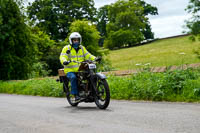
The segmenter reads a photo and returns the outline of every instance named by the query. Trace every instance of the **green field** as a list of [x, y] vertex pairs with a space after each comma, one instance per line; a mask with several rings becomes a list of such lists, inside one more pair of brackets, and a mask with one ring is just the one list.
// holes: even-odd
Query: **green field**
[[199, 41], [193, 42], [189, 40], [189, 36], [185, 36], [183, 37], [172, 38], [170, 39], [158, 40], [154, 42], [144, 45], [130, 48], [126, 48], [118, 50], [111, 50], [107, 56], [106, 58], [108, 58], [111, 62], [113, 67], [117, 70], [126, 70], [135, 69], [139, 67], [135, 64], [143, 64], [151, 63], [150, 67], [163, 66], [168, 66], [186, 64], [196, 63], [200, 62], [200, 60], [199, 60], [193, 50], [197, 50], [199, 46], [200, 48], [200, 43]]

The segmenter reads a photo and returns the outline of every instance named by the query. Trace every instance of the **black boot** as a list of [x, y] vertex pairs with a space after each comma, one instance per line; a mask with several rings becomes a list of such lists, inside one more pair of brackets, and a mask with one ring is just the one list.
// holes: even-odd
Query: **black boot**
[[80, 96], [76, 95], [75, 96], [75, 102], [79, 102], [81, 100]]

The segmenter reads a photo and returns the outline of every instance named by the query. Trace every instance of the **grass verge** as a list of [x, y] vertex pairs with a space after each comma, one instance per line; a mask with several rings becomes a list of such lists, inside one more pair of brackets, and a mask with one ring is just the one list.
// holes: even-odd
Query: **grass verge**
[[8, 81], [0, 81], [0, 93], [18, 94], [26, 95], [41, 96], [45, 96], [60, 97], [64, 96], [61, 87], [62, 89], [62, 84], [58, 83], [55, 79], [49, 78], [45, 78], [41, 79], [34, 79], [26, 80]]
[[[161, 73], [154, 73], [146, 71], [127, 77], [122, 77], [108, 76], [108, 82], [110, 87], [111, 97], [113, 99], [136, 100], [162, 101], [168, 101], [191, 102], [200, 102], [200, 69], [194, 69], [190, 68], [192, 69], [183, 70], [169, 71]], [[63, 97], [64, 95], [61, 83], [56, 82], [55, 79], [47, 78], [41, 79], [35, 79], [20, 81], [0, 81], [0, 93], [18, 94], [29, 95], [48, 96], [59, 97]]]

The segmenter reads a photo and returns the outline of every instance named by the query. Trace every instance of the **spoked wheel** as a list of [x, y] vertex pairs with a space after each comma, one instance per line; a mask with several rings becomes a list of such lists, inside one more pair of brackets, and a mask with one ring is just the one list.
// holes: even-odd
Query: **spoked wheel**
[[106, 80], [105, 79], [101, 80], [103, 79], [98, 79], [97, 82], [97, 87], [96, 89], [97, 93], [96, 91], [97, 96], [95, 98], [95, 103], [97, 106], [98, 107], [101, 109], [106, 109], [108, 107], [110, 100], [110, 93], [108, 84]]
[[71, 94], [71, 85], [69, 84], [67, 88], [63, 83], [64, 90], [66, 90], [66, 96], [68, 103], [72, 106], [77, 106], [78, 104], [79, 103], [75, 102], [75, 98], [74, 95]]

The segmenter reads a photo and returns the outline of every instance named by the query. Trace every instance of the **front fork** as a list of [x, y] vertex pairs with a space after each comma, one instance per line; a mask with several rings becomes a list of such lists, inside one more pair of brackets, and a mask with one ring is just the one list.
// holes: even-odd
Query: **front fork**
[[97, 78], [99, 78], [95, 75], [91, 75], [90, 80], [89, 78], [91, 85], [90, 83], [91, 87], [91, 88], [93, 92], [94, 96], [98, 96], [98, 93], [97, 86], [98, 88], [97, 83]]

